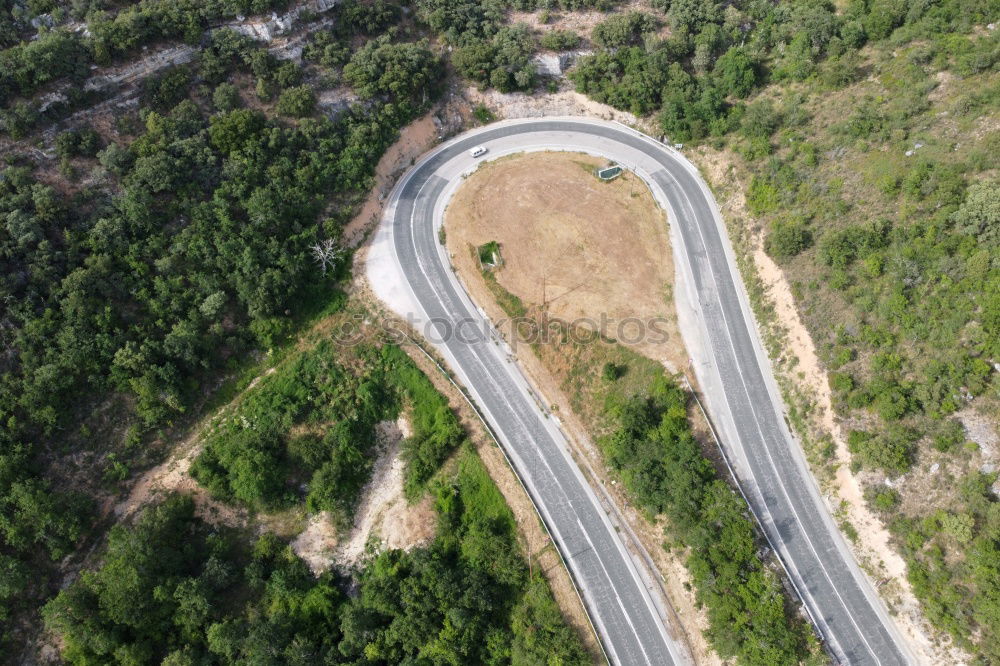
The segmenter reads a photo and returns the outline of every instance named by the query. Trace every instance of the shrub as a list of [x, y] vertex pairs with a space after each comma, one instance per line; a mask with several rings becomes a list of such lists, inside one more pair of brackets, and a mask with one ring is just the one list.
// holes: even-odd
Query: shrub
[[316, 97], [311, 87], [307, 85], [303, 85], [286, 89], [280, 95], [276, 105], [276, 110], [283, 115], [300, 118], [311, 115], [314, 112], [316, 104]]
[[556, 51], [568, 50], [576, 48], [580, 43], [581, 39], [579, 35], [575, 32], [567, 30], [556, 30], [545, 33], [540, 39], [540, 44], [543, 48]]
[[965, 431], [961, 423], [950, 418], [942, 423], [932, 437], [932, 443], [935, 449], [942, 452], [946, 452], [954, 449], [965, 441]]
[[969, 186], [966, 193], [965, 200], [951, 218], [960, 231], [974, 236], [981, 242], [1000, 247], [1000, 181], [979, 181]]
[[763, 215], [776, 209], [778, 205], [778, 193], [775, 187], [765, 179], [755, 175], [752, 179], [747, 192], [747, 204], [751, 213], [755, 215]]
[[884, 486], [873, 486], [865, 489], [865, 497], [868, 504], [872, 509], [881, 514], [888, 514], [897, 508], [901, 500], [899, 493], [895, 489]]
[[812, 235], [803, 222], [796, 220], [794, 221], [778, 221], [773, 224], [765, 242], [765, 248], [769, 255], [780, 260], [786, 260], [798, 254], [812, 245]]
[[478, 256], [480, 261], [483, 266], [488, 266], [502, 263], [502, 257], [498, 241], [490, 241], [478, 247]]
[[591, 32], [591, 37], [597, 45], [607, 48], [616, 48], [639, 43], [644, 33], [650, 32], [656, 29], [657, 23], [654, 17], [643, 12], [632, 11], [627, 13], [613, 15], [597, 24]]
[[55, 144], [57, 156], [64, 159], [77, 156], [94, 157], [100, 148], [100, 135], [90, 127], [77, 130], [68, 130], [61, 133], [57, 136]]
[[857, 257], [866, 257], [874, 251], [886, 247], [888, 243], [888, 236], [890, 225], [887, 220], [879, 220], [866, 227], [858, 226], [850, 226], [845, 229], [828, 233], [822, 237], [819, 247], [819, 255], [824, 264], [841, 269], [848, 268]]
[[605, 381], [612, 382], [616, 381], [624, 375], [627, 368], [627, 366], [617, 364], [610, 361], [604, 364], [602, 368], [602, 376]]
[[781, 116], [770, 100], [763, 100], [752, 103], [747, 107], [740, 124], [740, 132], [749, 139], [759, 138], [766, 139], [772, 136], [781, 123]]
[[864, 467], [881, 469], [890, 474], [903, 474], [909, 469], [913, 462], [914, 444], [918, 436], [913, 431], [896, 425], [883, 432], [875, 434], [866, 431], [852, 430], [848, 437], [848, 449]]
[[853, 390], [855, 384], [852, 376], [847, 373], [831, 373], [829, 380], [831, 388], [836, 392], [845, 394]]
[[495, 115], [489, 108], [482, 104], [478, 104], [473, 109], [473, 115], [479, 123], [484, 124], [491, 122], [495, 119]]

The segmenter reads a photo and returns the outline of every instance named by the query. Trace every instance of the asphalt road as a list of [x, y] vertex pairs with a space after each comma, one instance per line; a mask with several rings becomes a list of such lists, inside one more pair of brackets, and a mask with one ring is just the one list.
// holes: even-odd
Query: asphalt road
[[862, 575], [823, 504], [797, 444], [784, 423], [781, 400], [761, 346], [714, 199], [691, 165], [678, 153], [623, 126], [596, 120], [563, 118], [508, 121], [471, 132], [439, 146], [407, 173], [394, 189], [369, 256], [368, 275], [377, 293], [396, 311], [407, 316], [436, 347], [467, 388], [495, 432], [541, 514], [579, 588], [610, 660], [622, 664], [672, 664], [691, 660], [683, 644], [666, 631], [649, 588], [571, 456], [555, 418], [544, 409], [523, 378], [507, 346], [498, 339], [456, 279], [437, 236], [445, 206], [464, 176], [478, 166], [468, 150], [481, 144], [490, 150], [483, 160], [528, 150], [574, 150], [604, 156], [631, 168], [648, 182], [655, 197], [668, 211], [678, 273], [680, 309], [700, 334], [684, 336], [713, 419], [737, 478], [830, 651], [839, 662], [855, 664], [902, 664], [910, 662], [905, 646], [867, 579]]

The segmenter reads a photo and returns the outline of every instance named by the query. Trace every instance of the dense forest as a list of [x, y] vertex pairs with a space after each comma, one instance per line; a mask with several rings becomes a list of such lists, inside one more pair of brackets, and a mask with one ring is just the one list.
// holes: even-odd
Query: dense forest
[[[398, 7], [346, 3], [337, 8], [337, 28], [316, 38], [347, 52], [342, 62], [301, 66], [279, 59], [249, 38], [224, 29], [203, 37], [202, 29], [221, 16], [270, 8], [270, 4], [144, 2], [113, 12], [86, 12], [90, 35], [56, 29], [0, 52], [3, 103], [28, 104], [22, 98], [53, 80], [80, 81], [90, 58], [123, 57], [146, 43], [183, 38], [201, 45], [194, 60], [142, 80], [139, 110], [117, 118], [113, 139], [86, 126], [61, 131], [54, 142], [61, 184], [40, 177], [23, 151], [10, 151], [0, 181], [0, 323], [0, 421], [0, 612], [8, 619], [28, 611], [50, 593], [56, 564], [91, 536], [97, 519], [95, 498], [130, 477], [130, 465], [148, 464], [157, 454], [147, 446], [207, 397], [206, 381], [246, 365], [248, 355], [282, 345], [310, 315], [342, 302], [336, 287], [347, 252], [323, 270], [313, 262], [313, 247], [336, 242], [357, 198], [367, 191], [373, 166], [401, 127], [434, 102], [442, 72], [441, 61], [417, 36], [400, 40]], [[304, 457], [316, 464], [316, 486], [310, 504], [320, 510], [350, 502], [320, 490], [350, 472], [363, 480], [366, 468], [336, 472], [334, 466], [349, 467], [333, 435]], [[358, 103], [333, 118], [316, 112], [316, 82], [342, 77], [356, 92]], [[253, 503], [219, 480], [225, 446], [221, 435], [197, 470], [215, 492]], [[415, 494], [442, 461], [441, 454], [414, 444], [411, 486]], [[426, 444], [454, 445], [454, 433], [431, 435], [437, 415], [426, 416]], [[410, 396], [427, 388], [403, 371], [396, 381]], [[5, 34], [17, 34], [27, 23], [5, 10]], [[70, 461], [81, 454], [99, 466], [83, 476]], [[365, 35], [392, 30], [397, 39], [368, 41]], [[13, 139], [31, 127], [6, 128]], [[5, 640], [16, 625], [5, 621]], [[259, 503], [275, 501], [262, 490]]]
[[[436, 102], [444, 70], [442, 60], [397, 4], [344, 2], [326, 12], [327, 27], [307, 33], [300, 65], [219, 24], [236, 16], [288, 8], [284, 2], [145, 2], [5, 5], [0, 28], [0, 127], [14, 143], [0, 177], [0, 292], [3, 296], [0, 371], [0, 606], [3, 653], [15, 661], [44, 601], [44, 625], [69, 663], [397, 663], [429, 659], [451, 663], [586, 663], [591, 659], [555, 604], [545, 578], [524, 560], [512, 514], [473, 451], [459, 448], [465, 435], [445, 400], [402, 351], [377, 339], [353, 348], [299, 336], [305, 324], [335, 317], [348, 303], [340, 289], [350, 258], [340, 231], [367, 190], [375, 163], [403, 126]], [[428, 547], [373, 555], [356, 571], [314, 575], [283, 539], [261, 529], [252, 516], [272, 512], [323, 513], [339, 531], [349, 526], [376, 453], [375, 425], [405, 412], [412, 431], [402, 443], [405, 495], [412, 503], [431, 493], [439, 517], [435, 538]], [[171, 495], [103, 534], [97, 505], [158, 457], [176, 429], [213, 404], [225, 406], [211, 422], [191, 473], [214, 497], [250, 510], [245, 529], [204, 522], [187, 495]], [[142, 78], [138, 108], [115, 119], [111, 131], [77, 123], [52, 136], [57, 177], [40, 170], [22, 141], [109, 95], [81, 88], [93, 65], [125, 63], [164, 41], [195, 46], [194, 59]], [[353, 102], [331, 114], [320, 109], [319, 94], [333, 88], [348, 90]], [[231, 378], [214, 397], [217, 380], [267, 368], [274, 370], [239, 394]], [[82, 476], [72, 462], [82, 457], [98, 466]], [[55, 105], [43, 102], [51, 90], [63, 91]]]
[[[649, 120], [672, 141], [724, 152], [745, 184], [748, 213], [765, 228], [765, 248], [791, 279], [800, 311], [820, 351], [867, 500], [889, 526], [929, 619], [985, 662], [1000, 659], [1000, 530], [995, 467], [982, 465], [960, 414], [1000, 412], [1000, 183], [997, 179], [1000, 134], [986, 122], [1000, 100], [998, 0], [733, 0], [657, 0], [620, 12], [616, 0], [347, 0], [321, 12], [284, 0], [0, 0], [0, 510], [0, 653], [59, 588], [63, 569], [104, 538], [98, 503], [163, 454], [163, 445], [209, 403], [220, 381], [288, 344], [314, 316], [343, 308], [348, 251], [320, 269], [312, 248], [341, 241], [341, 230], [370, 186], [373, 167], [401, 127], [437, 103], [449, 68], [476, 86], [507, 92], [558, 88], [531, 61], [538, 50], [593, 49], [568, 72], [576, 91]], [[71, 662], [246, 661], [255, 648], [305, 664], [320, 654], [393, 663], [423, 654], [502, 662], [565, 643], [567, 663], [578, 658], [544, 586], [515, 563], [500, 573], [469, 554], [493, 537], [510, 551], [510, 527], [465, 527], [462, 472], [449, 495], [435, 475], [462, 438], [442, 399], [397, 348], [373, 345], [344, 356], [322, 347], [283, 366], [234, 409], [257, 430], [222, 417], [192, 471], [215, 497], [262, 513], [302, 505], [348, 523], [371, 464], [372, 425], [413, 405], [416, 433], [407, 443], [407, 494], [435, 493], [441, 518], [438, 540], [425, 551], [380, 555], [358, 579], [364, 594], [348, 599], [334, 574], [315, 580], [278, 540], [217, 531], [194, 517], [185, 498], [171, 498], [128, 528], [114, 528], [99, 565], [47, 606], [47, 626], [63, 636]], [[688, 563], [712, 623], [709, 637], [720, 654], [746, 664], [802, 658], [808, 635], [783, 606], [776, 581], [751, 551], [752, 525], [694, 447], [680, 413], [684, 398], [665, 379], [650, 398], [616, 405], [620, 429], [602, 446], [647, 511], [670, 518], [678, 544], [695, 545]], [[143, 77], [137, 107], [112, 114], [111, 127], [69, 120], [120, 91], [84, 85], [95, 72], [140, 60], [152, 48], [188, 44], [194, 58]], [[301, 62], [278, 57], [264, 45], [223, 26], [232, 20], [297, 9], [300, 21], [329, 20], [304, 38]], [[430, 624], [468, 616], [475, 646], [455, 632], [423, 646], [389, 628], [405, 611], [387, 605], [404, 587], [421, 600]], [[511, 23], [510, 12], [533, 12], [542, 25], [560, 13], [608, 12], [587, 34]], [[927, 504], [900, 478], [916, 478], [934, 460], [950, 467]], [[458, 584], [499, 596], [452, 598], [428, 580], [444, 565]], [[140, 572], [133, 559], [151, 556], [134, 533], [164, 547], [164, 561]], [[538, 620], [554, 629], [536, 645], [523, 628]], [[727, 526], [726, 540], [696, 527], [701, 519]], [[350, 99], [336, 114], [322, 106], [332, 91]], [[116, 590], [117, 577], [131, 570], [135, 587]], [[159, 631], [173, 638], [153, 647], [148, 637]], [[234, 636], [256, 636], [241, 648]]]
[[349, 597], [336, 573], [315, 576], [287, 545], [268, 532], [254, 539], [233, 530], [210, 527], [195, 516], [191, 499], [176, 495], [146, 510], [134, 525], [113, 527], [100, 569], [89, 571], [44, 607], [45, 622], [65, 643], [63, 657], [70, 663], [160, 663], [174, 665], [268, 663], [298, 664], [515, 663], [581, 664], [589, 662], [576, 635], [566, 626], [541, 573], [529, 571], [516, 543], [514, 517], [473, 450], [464, 450], [454, 472], [434, 487], [439, 533], [431, 545], [410, 551], [389, 550], [372, 557], [357, 576], [357, 589]]

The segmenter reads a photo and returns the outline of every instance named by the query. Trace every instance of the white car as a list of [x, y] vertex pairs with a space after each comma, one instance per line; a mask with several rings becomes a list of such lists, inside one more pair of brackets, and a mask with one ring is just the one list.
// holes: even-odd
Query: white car
[[477, 158], [487, 153], [487, 148], [483, 146], [477, 146], [470, 151], [470, 155], [474, 158]]

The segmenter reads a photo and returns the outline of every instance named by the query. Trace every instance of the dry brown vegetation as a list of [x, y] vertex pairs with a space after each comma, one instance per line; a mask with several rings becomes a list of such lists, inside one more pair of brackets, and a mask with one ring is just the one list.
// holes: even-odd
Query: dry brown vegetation
[[[481, 270], [473, 249], [495, 240], [501, 247], [503, 268], [495, 273], [496, 282], [523, 302], [540, 307], [550, 317], [580, 324], [627, 345], [675, 370], [686, 363], [672, 299], [673, 267], [665, 216], [642, 181], [627, 173], [612, 182], [601, 182], [591, 173], [606, 162], [596, 157], [574, 153], [545, 152], [512, 157], [486, 163], [468, 179], [449, 204], [445, 224], [448, 252], [469, 288], [475, 292], [482, 281], [470, 279]], [[631, 318], [661, 320], [662, 333], [646, 331], [667, 339], [667, 343], [653, 343], [647, 337], [631, 343], [636, 327], [622, 322]]]

